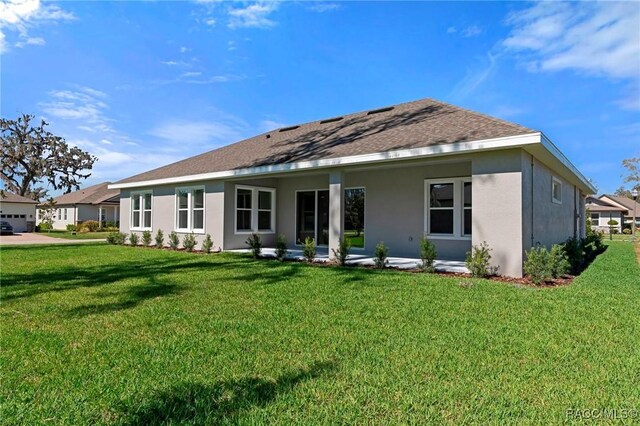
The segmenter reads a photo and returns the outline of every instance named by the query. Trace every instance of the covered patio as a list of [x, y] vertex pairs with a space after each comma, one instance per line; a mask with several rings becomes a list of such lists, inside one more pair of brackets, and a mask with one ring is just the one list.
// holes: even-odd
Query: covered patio
[[[464, 273], [469, 273], [464, 261], [448, 260], [436, 260], [434, 265], [437, 272]], [[422, 260], [416, 258], [396, 257], [388, 257], [388, 263], [387, 267], [392, 268], [405, 270], [418, 269]], [[374, 257], [363, 254], [353, 253], [347, 257], [347, 264], [361, 266], [374, 266]], [[330, 259], [327, 248], [318, 248], [314, 262], [329, 262]], [[303, 251], [298, 249], [290, 249], [287, 253], [286, 259], [304, 261]], [[262, 257], [275, 258], [275, 248], [262, 248]], [[241, 253], [250, 253], [250, 249], [238, 249], [234, 250], [227, 250], [228, 252]]]

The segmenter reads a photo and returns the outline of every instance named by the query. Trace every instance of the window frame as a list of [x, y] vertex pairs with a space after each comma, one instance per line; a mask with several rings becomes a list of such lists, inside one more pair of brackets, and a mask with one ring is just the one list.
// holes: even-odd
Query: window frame
[[[601, 216], [600, 212], [592, 212], [591, 211], [589, 220], [590, 220], [592, 228], [593, 227], [599, 227], [600, 225], [600, 220]], [[594, 224], [593, 220], [593, 216], [594, 214], [598, 216], [597, 219], [597, 224]]]
[[[363, 226], [364, 230], [363, 247], [351, 247], [351, 250], [360, 251], [366, 251], [366, 245], [367, 241], [366, 237], [367, 223], [367, 189], [365, 185], [355, 186], [345, 187], [343, 193], [343, 200], [342, 198], [343, 205], [343, 209], [346, 205], [346, 190], [360, 189], [364, 190], [364, 203], [363, 207], [364, 215]], [[343, 211], [343, 224], [342, 228], [344, 233], [345, 228], [344, 224], [345, 216]]]
[[[148, 190], [132, 191], [130, 194], [130, 230], [141, 231], [152, 230], [153, 226], [153, 189]], [[133, 226], [134, 207], [134, 197], [140, 197], [140, 209], [135, 211], [138, 211], [140, 215], [140, 226], [136, 227]], [[151, 211], [151, 218], [149, 226], [147, 227], [144, 226], [144, 212], [148, 210]], [[144, 196], [149, 193], [151, 196], [151, 207], [148, 209], [145, 208]]]
[[[254, 233], [262, 235], [276, 234], [276, 199], [277, 193], [276, 188], [248, 185], [235, 185], [234, 194], [234, 208], [233, 212], [234, 216], [234, 235], [249, 235]], [[239, 209], [245, 211], [249, 210], [251, 214], [251, 230], [238, 230], [238, 190], [251, 190], [251, 208], [249, 209], [245, 208]], [[271, 192], [271, 226], [269, 230], [260, 230], [258, 224], [258, 218], [260, 210], [266, 211], [266, 209], [259, 209], [259, 192]]]
[[[193, 186], [177, 187], [175, 188], [174, 199], [174, 231], [178, 233], [185, 233], [204, 234], [206, 227], [206, 190], [204, 185], [191, 185]], [[187, 191], [187, 228], [179, 228], [179, 212], [186, 209], [179, 209], [179, 191]], [[193, 196], [194, 192], [202, 189], [203, 195], [203, 208], [194, 208]], [[194, 228], [193, 224], [194, 210], [202, 210], [203, 219], [202, 228]]]
[[[562, 203], [562, 194], [563, 186], [562, 181], [558, 178], [554, 176], [552, 176], [551, 189], [551, 197], [552, 203], [561, 205]], [[559, 199], [555, 197], [555, 195], [554, 188], [557, 183], [559, 187], [559, 193], [560, 197]]]
[[[454, 240], [466, 240], [470, 241], [472, 238], [472, 234], [464, 234], [464, 211], [468, 209], [472, 211], [472, 219], [473, 217], [473, 186], [472, 177], [467, 176], [463, 177], [457, 177], [430, 179], [424, 179], [424, 189], [423, 193], [424, 199], [424, 235], [431, 239]], [[430, 220], [431, 216], [430, 195], [430, 186], [434, 184], [448, 184], [453, 184], [453, 233], [449, 234], [435, 233], [430, 233]], [[471, 183], [472, 199], [472, 203], [470, 207], [464, 207], [464, 183]], [[433, 210], [452, 210], [451, 206], [444, 208], [436, 208]]]

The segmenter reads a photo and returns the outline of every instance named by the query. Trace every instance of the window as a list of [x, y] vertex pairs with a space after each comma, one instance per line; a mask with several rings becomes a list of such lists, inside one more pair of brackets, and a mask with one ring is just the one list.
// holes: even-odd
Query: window
[[144, 192], [140, 192], [132, 193], [131, 198], [132, 212], [131, 229], [144, 230], [150, 230], [152, 227], [152, 191], [146, 191]]
[[365, 188], [350, 188], [345, 190], [344, 231], [344, 235], [345, 239], [349, 239], [353, 248], [365, 248], [365, 243]]
[[236, 186], [235, 225], [236, 233], [242, 234], [255, 232], [262, 233], [271, 233], [275, 232], [275, 189], [258, 187], [242, 186]]
[[302, 245], [307, 238], [314, 239], [318, 246], [324, 246], [328, 245], [329, 235], [329, 190], [305, 190], [296, 192], [296, 244]]
[[599, 222], [600, 214], [598, 213], [591, 213], [591, 225], [592, 227], [596, 227], [599, 226]]
[[425, 231], [429, 236], [437, 238], [469, 239], [472, 233], [472, 184], [470, 178], [451, 178], [447, 179], [429, 180], [425, 181]]
[[22, 219], [26, 218], [26, 215], [25, 214], [21, 214], [20, 217]]
[[61, 220], [61, 209], [57, 209], [56, 214], [57, 212], [57, 219], [60, 220]]
[[64, 220], [66, 221], [68, 218], [67, 208], [65, 208], [64, 211]]
[[561, 204], [562, 202], [562, 184], [560, 180], [554, 177], [552, 179], [552, 202], [557, 204]]
[[205, 192], [203, 187], [192, 187], [190, 188], [178, 188], [176, 191], [176, 230], [186, 232], [204, 232], [205, 202]]

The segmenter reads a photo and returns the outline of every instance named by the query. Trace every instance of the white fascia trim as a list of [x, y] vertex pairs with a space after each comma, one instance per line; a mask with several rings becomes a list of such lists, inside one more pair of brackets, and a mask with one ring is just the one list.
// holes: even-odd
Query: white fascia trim
[[418, 148], [398, 150], [385, 152], [343, 157], [257, 167], [176, 177], [109, 185], [108, 189], [118, 189], [135, 188], [147, 186], [190, 182], [235, 177], [245, 177], [297, 171], [302, 170], [362, 164], [384, 162], [413, 158], [431, 157], [516, 147], [541, 143], [542, 134], [538, 132], [515, 136], [469, 141]]
[[594, 194], [597, 193], [597, 190], [593, 184], [579, 171], [563, 153], [553, 144], [553, 142], [542, 133], [540, 133], [541, 138], [540, 143], [550, 152], [566, 167], [579, 178], [582, 183], [593, 192], [590, 193]]

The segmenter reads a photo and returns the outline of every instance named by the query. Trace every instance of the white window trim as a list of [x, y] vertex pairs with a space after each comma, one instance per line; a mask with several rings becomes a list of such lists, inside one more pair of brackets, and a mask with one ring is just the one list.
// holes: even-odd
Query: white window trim
[[[453, 178], [429, 179], [425, 179], [424, 184], [424, 233], [429, 239], [456, 240], [471, 240], [473, 235], [464, 234], [464, 220], [463, 183], [468, 182], [472, 183], [471, 177], [451, 177]], [[442, 184], [445, 183], [453, 183], [454, 187], [453, 225], [453, 234], [434, 234], [430, 233], [430, 196], [429, 189], [431, 184]], [[473, 211], [473, 201], [470, 209]], [[473, 193], [473, 183], [472, 185], [472, 195]]]
[[[174, 215], [174, 230], [178, 233], [185, 233], [204, 234], [206, 227], [206, 191], [204, 185], [196, 185], [198, 186], [176, 187], [174, 196], [175, 200]], [[194, 209], [193, 204], [193, 192], [196, 190], [203, 190], [203, 208], [201, 209], [203, 212], [203, 228], [193, 228], [193, 213]], [[181, 191], [187, 191], [187, 228], [179, 228], [179, 212], [178, 208], [179, 204], [179, 200], [178, 193]]]
[[[591, 226], [599, 226], [601, 214], [598, 212], [593, 212], [595, 213], [591, 213], [590, 216]], [[594, 224], [593, 220], [593, 216], [594, 214], [598, 216], [597, 220], [597, 224]]]
[[[346, 205], [346, 191], [352, 189], [364, 189], [365, 196], [364, 203], [364, 221], [363, 225], [365, 233], [363, 247], [351, 247], [351, 250], [360, 251], [366, 251], [367, 236], [366, 238], [367, 222], [367, 191], [366, 186], [362, 185], [363, 186], [357, 186], [347, 187], [344, 189], [343, 200], [342, 199], [343, 205], [343, 210]], [[344, 231], [344, 222], [345, 218], [343, 213], [343, 233]]]
[[[236, 185], [234, 192], [234, 235], [249, 235], [254, 233], [262, 235], [276, 234], [276, 189], [267, 187], [240, 185]], [[237, 202], [238, 201], [238, 189], [251, 190], [251, 230], [238, 230], [237, 225], [237, 217], [238, 207]], [[259, 195], [259, 191], [271, 193], [271, 229], [267, 230], [258, 230]]]
[[[551, 198], [553, 203], [556, 204], [562, 204], [562, 194], [563, 186], [562, 181], [554, 176], [552, 176], [551, 191]], [[560, 197], [559, 199], [555, 198], [554, 191], [554, 186], [557, 182], [560, 188]]]
[[[132, 230], [139, 231], [152, 230], [153, 226], [153, 190], [146, 190], [142, 191], [137, 191], [131, 192], [130, 197], [130, 229]], [[133, 215], [134, 211], [133, 204], [133, 197], [140, 197], [140, 226], [136, 227], [133, 226]], [[144, 227], [144, 214], [145, 210], [151, 210], [151, 222], [149, 227]], [[151, 209], [145, 209], [144, 198], [145, 194], [150, 194], [152, 199], [151, 204]]]

